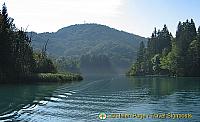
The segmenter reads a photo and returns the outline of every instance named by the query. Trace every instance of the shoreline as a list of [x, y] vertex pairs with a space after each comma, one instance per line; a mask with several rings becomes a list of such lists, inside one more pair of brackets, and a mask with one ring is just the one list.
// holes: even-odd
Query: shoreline
[[83, 77], [82, 76], [78, 74], [68, 73], [38, 73], [36, 74], [29, 75], [27, 76], [23, 76], [18, 79], [17, 78], [13, 80], [1, 81], [0, 80], [0, 84], [3, 83], [9, 83], [7, 84], [12, 83], [10, 84], [15, 83], [43, 83], [41, 82], [50, 83], [64, 83], [72, 81], [79, 81], [83, 80]]

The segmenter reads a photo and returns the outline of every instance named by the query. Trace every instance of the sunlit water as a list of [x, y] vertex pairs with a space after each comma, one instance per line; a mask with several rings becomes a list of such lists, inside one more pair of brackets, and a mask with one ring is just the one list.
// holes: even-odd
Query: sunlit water
[[[126, 121], [131, 122], [147, 122], [151, 121], [156, 122], [194, 122], [200, 121], [200, 78], [157, 78], [128, 78], [124, 76], [114, 76], [112, 77], [99, 77], [87, 78], [83, 81], [63, 84], [24, 84], [22, 85], [0, 84], [0, 121], [19, 121], [42, 122], [46, 121], [57, 122], [92, 122], [101, 121], [122, 122]], [[142, 119], [138, 118], [107, 118], [104, 120], [100, 120], [98, 116], [102, 111], [108, 115], [119, 113], [126, 114], [142, 114], [165, 113], [171, 113], [192, 114], [192, 118], [188, 119], [158, 119], [146, 118]]]

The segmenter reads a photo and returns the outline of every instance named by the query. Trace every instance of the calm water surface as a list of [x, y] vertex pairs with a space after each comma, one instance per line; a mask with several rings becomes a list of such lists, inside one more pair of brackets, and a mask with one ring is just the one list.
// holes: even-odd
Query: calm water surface
[[[200, 78], [158, 78], [160, 77], [152, 78], [146, 78], [142, 77], [134, 78], [128, 78], [124, 76], [114, 76], [112, 77], [93, 77], [87, 78], [83, 81], [63, 84], [24, 84], [22, 85], [0, 84], [0, 121], [45, 122], [43, 121], [60, 122], [94, 122], [99, 121], [110, 122], [122, 122], [126, 121], [131, 122], [164, 122], [200, 122]], [[145, 119], [133, 118], [126, 119], [120, 118], [106, 118], [105, 120], [101, 120], [97, 117], [101, 111], [107, 114], [107, 115], [115, 113], [145, 114], [162, 113], [171, 113], [192, 114], [192, 119], [161, 119], [143, 118]]]

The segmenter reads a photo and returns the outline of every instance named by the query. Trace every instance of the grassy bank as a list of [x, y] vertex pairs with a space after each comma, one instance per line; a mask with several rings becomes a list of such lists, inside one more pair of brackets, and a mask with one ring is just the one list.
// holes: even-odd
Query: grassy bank
[[83, 77], [78, 74], [66, 73], [54, 73], [56, 74], [52, 73], [37, 73], [39, 74], [35, 74], [28, 76], [24, 77], [23, 80], [23, 81], [30, 82], [62, 82], [75, 81], [79, 81], [83, 80]]

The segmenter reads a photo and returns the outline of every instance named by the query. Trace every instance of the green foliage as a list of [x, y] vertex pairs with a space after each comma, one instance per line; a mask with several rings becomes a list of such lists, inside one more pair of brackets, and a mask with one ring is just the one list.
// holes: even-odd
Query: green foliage
[[188, 57], [190, 60], [189, 64], [188, 64], [190, 68], [189, 73], [190, 76], [199, 76], [200, 72], [199, 68], [200, 70], [200, 40], [195, 40], [193, 41], [192, 41], [189, 47], [189, 52]]
[[33, 52], [31, 46], [30, 48], [30, 43], [31, 41], [23, 30], [18, 30], [13, 23], [13, 19], [9, 17], [8, 18], [7, 8], [4, 2], [0, 16], [0, 80], [3, 81], [7, 81], [17, 79], [22, 76], [25, 75], [30, 75], [33, 71], [33, 67], [35, 67], [33, 57]]
[[139, 50], [137, 56], [137, 62], [144, 62], [145, 58], [144, 56], [145, 54], [145, 46], [143, 40], [140, 44]]
[[169, 32], [166, 25], [164, 25], [164, 27], [161, 32], [159, 29], [157, 33], [156, 27], [153, 33], [152, 34], [151, 38], [149, 40], [147, 47], [148, 47], [147, 49], [150, 56], [152, 57], [156, 54], [158, 54], [162, 53], [163, 50], [168, 50], [168, 52], [171, 48], [171, 40], [172, 36]]
[[153, 66], [154, 67], [152, 67], [155, 74], [158, 74], [159, 73], [161, 69], [160, 68], [160, 56], [161, 58], [160, 54], [158, 54], [154, 55], [155, 56], [151, 59]]
[[[54, 73], [58, 72], [52, 61], [47, 57], [46, 52], [46, 44], [45, 46], [45, 50], [44, 49], [42, 53], [33, 53], [33, 50], [31, 46], [31, 40], [27, 35], [27, 33], [22, 30], [18, 30], [13, 23], [13, 19], [9, 17], [8, 18], [7, 8], [4, 2], [0, 16], [0, 82], [7, 82], [11, 81], [14, 82], [24, 80], [29, 77], [34, 76], [35, 76], [35, 73]], [[71, 80], [75, 77], [70, 75], [65, 76], [55, 75], [57, 77], [61, 78], [63, 77], [65, 81], [68, 77], [70, 81]], [[50, 80], [52, 75], [51, 75], [46, 79]]]
[[176, 73], [176, 66], [177, 68], [176, 59], [177, 58], [176, 53], [172, 52], [170, 52], [166, 55], [168, 56], [163, 56], [160, 60], [160, 65], [161, 69], [166, 71], [167, 73], [171, 73], [171, 75], [175, 75]]
[[[184, 76], [200, 76], [200, 70], [199, 72], [200, 66], [200, 28], [198, 28], [198, 32], [197, 33], [194, 22], [191, 18], [191, 21], [182, 22], [184, 23], [179, 22], [178, 27], [176, 34], [176, 36], [174, 39], [168, 31], [168, 30], [165, 24], [164, 27], [162, 31], [157, 30], [155, 29], [152, 35], [147, 44], [146, 50], [145, 54], [141, 53], [141, 49], [138, 50], [139, 54], [137, 59], [139, 59], [132, 67], [128, 73], [128, 75], [163, 75]], [[145, 57], [145, 60], [141, 60], [141, 57]], [[145, 72], [141, 73], [141, 70]], [[146, 68], [142, 68], [140, 67], [145, 67]]]
[[36, 66], [34, 70], [35, 73], [57, 73], [57, 69], [51, 59], [50, 59], [45, 55], [47, 54], [38, 53], [34, 53], [34, 57], [36, 64]]
[[113, 68], [109, 57], [105, 55], [83, 55], [80, 60], [80, 69], [83, 74], [102, 74], [106, 75], [107, 74], [111, 74], [115, 73]]
[[179, 55], [184, 56], [187, 52], [189, 46], [191, 42], [195, 39], [197, 35], [195, 25], [192, 19], [191, 18], [191, 22], [190, 23], [187, 19], [187, 21], [182, 23], [180, 22], [179, 21], [178, 29], [176, 33], [176, 44], [178, 51]]
[[62, 82], [75, 81], [79, 81], [84, 79], [78, 74], [66, 73], [37, 73], [39, 74], [34, 74], [26, 77], [23, 79], [26, 79], [26, 81], [33, 82]]
[[68, 59], [63, 57], [59, 59], [57, 59], [54, 61], [57, 67], [60, 72], [69, 72], [76, 73], [80, 73], [80, 61], [78, 59], [74, 59], [70, 58]]
[[166, 26], [165, 24], [164, 27], [161, 31], [159, 29], [157, 32], [156, 27], [151, 37], [147, 43], [147, 47], [145, 48], [144, 44], [141, 43], [140, 46], [137, 57], [137, 60], [132, 69], [131, 68], [128, 74], [133, 75], [133, 74], [138, 75], [145, 75], [160, 74], [160, 72], [164, 70], [161, 69], [161, 59], [162, 55], [167, 55], [167, 54], [171, 49], [172, 36], [169, 32]]
[[74, 25], [63, 28], [54, 33], [40, 33], [38, 34], [33, 32], [28, 34], [32, 37], [34, 50], [35, 49], [41, 49], [45, 41], [49, 39], [48, 47], [47, 52], [51, 55], [58, 58], [63, 57], [68, 58], [66, 59], [73, 58], [80, 59], [82, 55], [90, 54], [93, 55], [106, 55], [109, 57], [112, 64], [120, 73], [125, 72], [127, 69], [136, 58], [136, 53], [139, 46], [139, 44], [142, 40], [145, 44], [147, 41], [147, 39], [142, 37], [125, 32], [114, 29], [107, 26], [95, 24], [77, 24], [79, 25]]
[[140, 45], [139, 50], [137, 56], [136, 62], [132, 67], [132, 68], [129, 73], [129, 74], [134, 75], [143, 75], [145, 72], [146, 67], [145, 66], [145, 62], [144, 64], [145, 60], [145, 46], [143, 42], [141, 42]]

